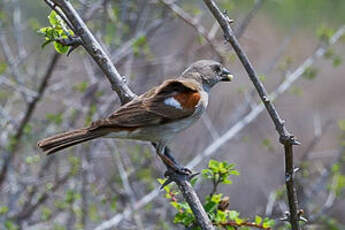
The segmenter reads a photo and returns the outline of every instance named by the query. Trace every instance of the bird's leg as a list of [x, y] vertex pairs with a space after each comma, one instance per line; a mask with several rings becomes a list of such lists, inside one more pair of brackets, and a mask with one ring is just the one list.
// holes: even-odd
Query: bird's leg
[[170, 150], [166, 147], [158, 144], [158, 146], [156, 145], [155, 144], [156, 148], [158, 156], [159, 156], [168, 169], [169, 170], [167, 171], [172, 170], [180, 174], [187, 175], [188, 175], [192, 174], [191, 170], [187, 168], [181, 167], [181, 166], [174, 158], [170, 153]]

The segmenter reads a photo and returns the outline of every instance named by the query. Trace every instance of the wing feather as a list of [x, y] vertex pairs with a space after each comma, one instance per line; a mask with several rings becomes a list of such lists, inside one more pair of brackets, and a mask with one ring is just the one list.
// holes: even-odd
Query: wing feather
[[[90, 128], [109, 127], [126, 127], [130, 128], [160, 124], [169, 122], [169, 121], [181, 119], [189, 116], [193, 114], [200, 99], [200, 95], [198, 92], [199, 87], [197, 83], [191, 81], [178, 79], [180, 80], [168, 80], [164, 82], [159, 86], [152, 89], [146, 93], [134, 99], [128, 103], [122, 106], [105, 119], [97, 121], [91, 124]], [[164, 100], [173, 97], [186, 107], [178, 108], [164, 103]]]

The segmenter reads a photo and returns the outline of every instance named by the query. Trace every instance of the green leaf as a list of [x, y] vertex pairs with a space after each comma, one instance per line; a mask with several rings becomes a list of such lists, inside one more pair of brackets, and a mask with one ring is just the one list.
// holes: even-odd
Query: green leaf
[[190, 182], [193, 187], [196, 183], [198, 179], [198, 177], [193, 177]]
[[13, 221], [6, 220], [4, 224], [6, 229], [7, 230], [18, 230], [19, 229], [17, 225], [12, 222]]
[[219, 162], [211, 159], [209, 162], [208, 167], [211, 169], [217, 169], [219, 166]]
[[230, 210], [229, 213], [229, 218], [232, 220], [236, 220], [234, 219], [238, 218], [239, 214], [238, 212], [234, 210]]
[[244, 219], [238, 218], [239, 217], [235, 218], [235, 222], [238, 224], [240, 224], [244, 222]]
[[69, 48], [68, 46], [65, 46], [55, 41], [54, 42], [54, 46], [56, 51], [61, 54], [64, 54], [68, 52]]
[[231, 175], [235, 175], [239, 176], [240, 174], [240, 172], [236, 170], [231, 170], [230, 173]]
[[56, 26], [60, 25], [61, 20], [60, 16], [55, 12], [57, 11], [52, 10], [48, 17], [49, 21], [49, 22], [53, 27]]
[[226, 184], [232, 184], [232, 181], [228, 179], [225, 179], [221, 181], [223, 182], [221, 183]]
[[223, 194], [219, 193], [221, 194], [213, 194], [211, 198], [211, 202], [212, 201], [218, 204], [221, 200]]
[[208, 169], [203, 169], [202, 172], [202, 176], [207, 179], [212, 179], [214, 176], [212, 170]]
[[255, 216], [255, 222], [257, 225], [261, 224], [262, 220], [262, 217], [258, 216]]
[[223, 223], [227, 221], [227, 216], [226, 212], [219, 210], [218, 209], [216, 214], [215, 221], [217, 223]]

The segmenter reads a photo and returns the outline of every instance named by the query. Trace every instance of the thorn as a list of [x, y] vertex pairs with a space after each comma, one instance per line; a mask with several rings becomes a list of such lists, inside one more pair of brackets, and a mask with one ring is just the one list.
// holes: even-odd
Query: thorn
[[163, 190], [165, 186], [166, 186], [173, 182], [173, 181], [170, 177], [161, 185], [160, 189]]
[[295, 168], [294, 168], [293, 172], [296, 173], [301, 169], [297, 167]]
[[122, 81], [125, 83], [127, 83], [127, 79], [126, 76], [122, 76]]
[[308, 219], [304, 218], [306, 217], [301, 216], [300, 215], [299, 220], [304, 222], [307, 223], [308, 221]]
[[73, 51], [78, 47], [79, 47], [79, 44], [71, 46], [69, 50], [68, 51], [67, 56], [69, 56], [72, 52]]
[[286, 174], [285, 178], [286, 182], [290, 181], [292, 177], [291, 178], [291, 174], [287, 173]]
[[268, 96], [263, 96], [263, 101], [267, 103], [271, 101], [270, 100]]
[[235, 21], [232, 19], [230, 19], [229, 15], [228, 17], [228, 13], [226, 9], [223, 11], [223, 14], [229, 24], [233, 23]]
[[290, 215], [289, 211], [285, 211], [284, 214], [284, 216], [279, 219], [282, 221], [289, 221]]
[[301, 143], [294, 137], [296, 136], [290, 136], [289, 139], [290, 144], [295, 145], [300, 145]]
[[188, 179], [190, 180], [199, 175], [200, 173], [201, 172], [197, 172], [195, 173], [190, 175]]

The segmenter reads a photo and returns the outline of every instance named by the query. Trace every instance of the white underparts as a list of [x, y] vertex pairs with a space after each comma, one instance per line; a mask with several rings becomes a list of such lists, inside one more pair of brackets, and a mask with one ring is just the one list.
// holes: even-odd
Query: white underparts
[[174, 97], [169, 97], [171, 98], [168, 98], [164, 100], [164, 104], [174, 107], [178, 109], [183, 109], [181, 105]]

